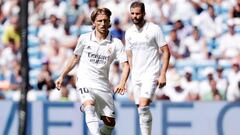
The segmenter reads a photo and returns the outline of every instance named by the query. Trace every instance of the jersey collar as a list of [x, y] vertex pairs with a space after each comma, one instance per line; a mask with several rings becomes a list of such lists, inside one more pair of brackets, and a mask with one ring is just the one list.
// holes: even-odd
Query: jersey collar
[[149, 24], [147, 21], [146, 21], [142, 28], [138, 29], [136, 25], [134, 25], [133, 30], [136, 32], [141, 32], [147, 29], [147, 28]]
[[106, 38], [107, 39], [105, 39], [100, 42], [98, 41], [95, 34], [95, 30], [91, 33], [90, 38], [90, 40], [101, 44], [104, 43], [108, 43], [112, 42], [112, 34], [111, 36], [110, 31], [108, 34]]

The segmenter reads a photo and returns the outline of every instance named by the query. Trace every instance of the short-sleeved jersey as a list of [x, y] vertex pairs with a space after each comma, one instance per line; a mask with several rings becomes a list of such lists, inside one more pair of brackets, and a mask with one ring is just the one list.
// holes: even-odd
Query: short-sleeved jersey
[[96, 39], [95, 35], [95, 31], [84, 34], [82, 35], [81, 35], [78, 41], [78, 43], [74, 51], [74, 54], [77, 55], [81, 56], [79, 64], [77, 70], [77, 82], [76, 84], [77, 88], [84, 87], [93, 88], [98, 89], [104, 91], [109, 91], [110, 89], [109, 81], [108, 79], [109, 75], [109, 71], [110, 65], [114, 59], [116, 59], [121, 62], [123, 62], [127, 61], [127, 57], [122, 43], [119, 39], [115, 38], [112, 37], [110, 33], [108, 35], [106, 39], [100, 42]]
[[157, 25], [153, 23], [149, 22], [146, 22], [143, 27], [142, 29], [138, 30], [136, 26], [134, 25], [129, 28], [126, 32], [125, 38], [126, 40], [126, 50], [131, 50], [132, 52], [132, 67], [131, 76], [133, 81], [140, 81], [146, 79], [155, 79], [159, 76], [160, 70], [160, 55], [159, 48], [167, 44], [166, 43], [161, 28]]

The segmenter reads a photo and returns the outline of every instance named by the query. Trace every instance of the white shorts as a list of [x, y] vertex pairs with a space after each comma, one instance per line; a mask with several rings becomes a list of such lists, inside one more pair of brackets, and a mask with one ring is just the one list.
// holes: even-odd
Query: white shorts
[[101, 118], [101, 116], [105, 116], [115, 118], [115, 108], [113, 99], [113, 95], [112, 92], [101, 91], [96, 89], [86, 88], [79, 88], [78, 90], [77, 88], [77, 93], [79, 98], [80, 98], [81, 103], [83, 103], [87, 100], [93, 100], [95, 102], [95, 106], [96, 112], [99, 118]]
[[133, 92], [134, 96], [135, 104], [139, 104], [139, 99], [142, 98], [146, 98], [152, 100], [153, 100], [153, 97], [157, 87], [157, 81], [155, 80], [151, 80], [153, 81], [143, 81], [140, 83], [135, 83], [133, 86]]

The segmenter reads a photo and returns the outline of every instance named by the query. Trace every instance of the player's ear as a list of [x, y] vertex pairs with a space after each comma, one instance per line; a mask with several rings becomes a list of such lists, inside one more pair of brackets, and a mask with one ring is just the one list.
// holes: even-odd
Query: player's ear
[[94, 30], [96, 26], [93, 22], [92, 25], [92, 29]]
[[110, 23], [109, 26], [109, 28], [113, 25]]
[[146, 14], [146, 12], [143, 12], [143, 16], [147, 15]]

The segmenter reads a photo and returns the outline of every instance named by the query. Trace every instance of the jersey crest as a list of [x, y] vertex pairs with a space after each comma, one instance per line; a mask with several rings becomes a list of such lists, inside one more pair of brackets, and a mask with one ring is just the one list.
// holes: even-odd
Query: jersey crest
[[112, 48], [108, 48], [107, 53], [110, 55], [112, 52]]

